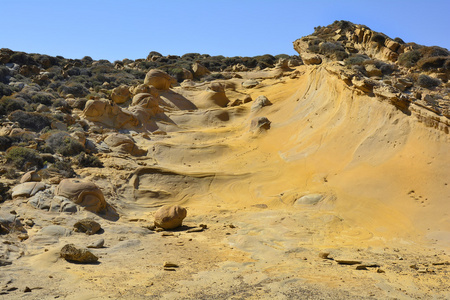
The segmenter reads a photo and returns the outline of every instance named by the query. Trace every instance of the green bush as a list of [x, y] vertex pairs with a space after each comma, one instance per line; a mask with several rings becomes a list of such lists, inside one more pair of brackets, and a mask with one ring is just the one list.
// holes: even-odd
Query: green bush
[[417, 84], [422, 87], [427, 88], [429, 89], [440, 85], [441, 83], [441, 81], [439, 79], [428, 76], [424, 74], [419, 75], [419, 76], [417, 80]]
[[43, 104], [48, 106], [52, 105], [52, 101], [54, 98], [54, 96], [48, 93], [38, 92], [40, 93], [37, 93], [31, 97], [31, 102]]
[[0, 66], [0, 83], [2, 83], [7, 84], [9, 81], [8, 77], [11, 76], [9, 69], [5, 66]]
[[48, 170], [54, 172], [56, 172], [62, 175], [67, 178], [71, 178], [75, 177], [76, 174], [71, 165], [70, 161], [66, 159], [67, 160], [59, 160], [49, 166]]
[[43, 168], [43, 161], [38, 152], [32, 149], [27, 148], [23, 147], [11, 147], [7, 152], [6, 156], [7, 162], [11, 163], [17, 168], [23, 171], [25, 171], [32, 167]]
[[435, 56], [433, 57], [424, 58], [420, 59], [417, 63], [417, 66], [423, 70], [429, 70], [441, 68], [443, 67], [447, 60], [450, 60], [450, 57], [446, 56]]
[[58, 93], [65, 95], [69, 94], [73, 94], [76, 97], [83, 97], [89, 94], [89, 90], [85, 88], [83, 84], [75, 82], [71, 82], [61, 86], [58, 89]]
[[358, 65], [363, 65], [363, 64], [365, 61], [370, 59], [367, 55], [359, 54], [355, 54], [344, 60], [344, 61], [347, 66]]
[[421, 57], [421, 52], [420, 54], [419, 50], [411, 50], [413, 51], [406, 52], [399, 55], [398, 59], [398, 63], [401, 65], [409, 68], [414, 66], [419, 61]]
[[21, 128], [25, 128], [30, 129], [35, 131], [39, 131], [46, 127], [51, 125], [51, 119], [44, 115], [38, 113], [32, 112], [27, 112], [19, 110], [15, 110], [17, 111], [12, 112], [8, 117], [12, 122], [18, 122]]
[[12, 89], [9, 85], [3, 84], [5, 83], [0, 82], [0, 98], [4, 96], [10, 96], [14, 92], [13, 87]]
[[46, 140], [46, 144], [49, 148], [53, 150], [53, 152], [59, 153], [64, 156], [73, 156], [85, 151], [85, 147], [66, 132], [56, 132], [49, 136]]
[[86, 152], [81, 152], [79, 155], [75, 156], [75, 160], [77, 165], [81, 167], [95, 167], [102, 168], [103, 166], [103, 164], [98, 157], [91, 155], [84, 153]]
[[383, 45], [386, 39], [387, 38], [383, 35], [379, 33], [377, 33], [372, 36], [371, 41], [373, 41], [379, 44], [379, 45]]

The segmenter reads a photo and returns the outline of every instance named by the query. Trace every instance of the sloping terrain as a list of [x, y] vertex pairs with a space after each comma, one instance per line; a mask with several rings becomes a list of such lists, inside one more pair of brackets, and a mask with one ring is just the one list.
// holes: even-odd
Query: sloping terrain
[[[85, 135], [95, 146], [104, 168], [74, 166], [78, 178], [97, 184], [117, 217], [83, 210], [72, 212], [47, 211], [33, 207], [27, 197], [14, 197], [1, 203], [1, 215], [13, 214], [24, 223], [26, 233], [19, 231], [1, 235], [0, 298], [11, 299], [268, 299], [386, 299], [449, 298], [450, 246], [450, 154], [449, 119], [437, 110], [440, 104], [426, 105], [414, 96], [416, 89], [388, 94], [380, 92], [407, 73], [401, 69], [389, 77], [385, 75], [367, 78], [342, 62], [322, 56], [320, 63], [242, 71], [236, 69], [233, 76], [207, 82], [189, 81], [147, 96], [145, 103], [136, 96], [120, 105], [100, 99], [89, 100], [83, 110], [74, 108], [72, 115], [76, 122], [89, 125]], [[153, 226], [153, 216], [158, 207], [167, 204], [182, 205], [188, 212], [183, 227], [169, 231], [157, 231]], [[103, 238], [105, 247], [89, 249], [100, 258], [97, 264], [71, 263], [59, 257], [62, 246], [69, 243], [84, 247]], [[86, 217], [94, 218], [103, 228], [99, 234], [91, 235], [73, 231], [74, 223]], [[120, 132], [135, 143], [127, 152], [108, 142], [109, 137]], [[61, 175], [43, 178], [48, 186], [42, 195], [52, 195]], [[448, 96], [443, 83], [439, 89], [430, 89], [430, 94], [445, 102]], [[358, 83], [365, 80], [371, 82], [370, 89]], [[260, 104], [263, 95], [272, 103]], [[3, 178], [5, 183], [16, 184], [15, 180]], [[168, 261], [175, 267], [164, 268]], [[95, 105], [103, 109], [92, 110]]]

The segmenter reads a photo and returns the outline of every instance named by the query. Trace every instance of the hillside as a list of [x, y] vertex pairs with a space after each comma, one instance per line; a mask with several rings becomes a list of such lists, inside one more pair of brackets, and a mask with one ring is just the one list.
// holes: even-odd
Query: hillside
[[[77, 60], [0, 49], [0, 109], [2, 126], [0, 130], [0, 239], [1, 295], [8, 298], [41, 299], [104, 299], [108, 298], [147, 299], [384, 299], [449, 298], [450, 194], [450, 135], [449, 91], [450, 55], [447, 49], [423, 46], [394, 39], [363, 26], [339, 20], [329, 26], [316, 28], [313, 34], [293, 41], [299, 56], [215, 57], [193, 53], [178, 57], [151, 52], [146, 60], [107, 62], [85, 58]], [[165, 231], [154, 225], [157, 210], [163, 205], [180, 205], [188, 210], [182, 227]], [[66, 243], [83, 248], [93, 243], [102, 245], [87, 249], [98, 257], [98, 262], [85, 264], [69, 262], [59, 256]], [[99, 223], [102, 229], [95, 234], [82, 233], [78, 223], [86, 217]]]

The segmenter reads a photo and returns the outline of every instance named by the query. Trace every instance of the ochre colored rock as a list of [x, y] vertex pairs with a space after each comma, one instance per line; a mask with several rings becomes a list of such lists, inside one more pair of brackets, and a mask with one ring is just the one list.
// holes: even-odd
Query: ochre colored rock
[[156, 226], [166, 229], [173, 229], [178, 227], [182, 225], [182, 220], [187, 216], [187, 210], [184, 208], [176, 205], [174, 206], [164, 206], [159, 209], [155, 214], [154, 218], [155, 218], [154, 222]]
[[149, 71], [146, 75], [144, 82], [144, 84], [154, 86], [156, 89], [161, 90], [166, 90], [170, 89], [171, 85], [176, 83], [175, 79], [165, 72], [161, 70], [154, 69]]
[[120, 104], [124, 103], [130, 99], [131, 98], [131, 94], [129, 90], [128, 86], [124, 85], [120, 85], [119, 87], [114, 88], [111, 94], [111, 98], [114, 102], [115, 103]]

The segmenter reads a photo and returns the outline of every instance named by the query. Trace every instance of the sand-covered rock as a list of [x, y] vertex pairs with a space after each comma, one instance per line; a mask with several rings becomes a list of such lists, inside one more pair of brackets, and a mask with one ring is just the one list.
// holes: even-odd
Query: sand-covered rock
[[174, 206], [163, 206], [155, 213], [154, 220], [155, 225], [164, 229], [173, 229], [181, 226], [183, 221], [187, 214], [187, 210], [184, 208], [176, 205]]
[[266, 96], [260, 95], [254, 101], [251, 107], [251, 111], [258, 111], [262, 108], [266, 106], [268, 106], [272, 105], [272, 104], [268, 98]]

